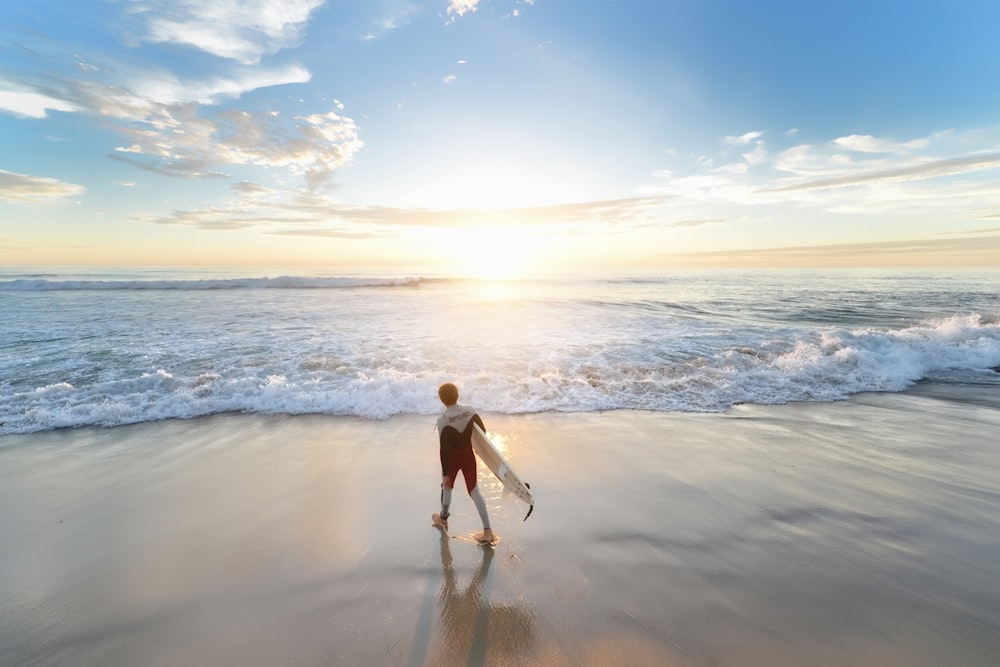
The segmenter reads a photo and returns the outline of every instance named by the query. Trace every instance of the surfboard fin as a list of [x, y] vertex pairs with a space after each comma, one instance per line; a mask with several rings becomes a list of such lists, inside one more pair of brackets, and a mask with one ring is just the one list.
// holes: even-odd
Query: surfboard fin
[[526, 521], [533, 511], [534, 507], [533, 504], [529, 506], [529, 510], [527, 514], [525, 516], [523, 520], [524, 521]]

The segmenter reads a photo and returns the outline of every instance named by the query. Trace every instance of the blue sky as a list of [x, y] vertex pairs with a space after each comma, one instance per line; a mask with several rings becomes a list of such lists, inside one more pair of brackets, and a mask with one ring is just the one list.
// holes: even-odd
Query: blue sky
[[457, 272], [485, 264], [494, 274], [574, 267], [1000, 265], [1000, 4], [992, 1], [848, 0], [598, 2], [594, 0], [263, 1], [7, 0], [0, 23], [0, 261], [10, 264], [314, 264], [334, 267], [421, 266]]

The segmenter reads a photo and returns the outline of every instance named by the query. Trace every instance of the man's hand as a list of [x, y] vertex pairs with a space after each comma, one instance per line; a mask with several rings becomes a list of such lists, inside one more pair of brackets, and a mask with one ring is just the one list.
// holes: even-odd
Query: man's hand
[[445, 487], [449, 486], [449, 477], [447, 476], [443, 476], [442, 479], [442, 487]]

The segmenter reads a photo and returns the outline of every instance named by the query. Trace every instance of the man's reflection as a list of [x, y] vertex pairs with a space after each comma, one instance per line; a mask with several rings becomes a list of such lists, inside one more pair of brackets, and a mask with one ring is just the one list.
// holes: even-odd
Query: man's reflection
[[488, 572], [496, 551], [491, 547], [478, 547], [482, 553], [482, 561], [465, 590], [460, 590], [454, 569], [450, 547], [451, 539], [442, 529], [440, 542], [443, 580], [438, 597], [440, 613], [439, 638], [432, 664], [454, 665], [458, 664], [479, 665], [485, 664], [488, 651], [505, 663], [510, 658], [528, 653], [535, 642], [534, 618], [530, 612], [520, 607], [489, 602]]

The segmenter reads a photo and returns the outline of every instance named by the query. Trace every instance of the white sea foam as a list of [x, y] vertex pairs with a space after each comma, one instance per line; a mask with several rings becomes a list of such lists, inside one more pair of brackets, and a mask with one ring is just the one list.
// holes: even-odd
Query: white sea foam
[[380, 287], [416, 287], [423, 281], [419, 278], [337, 277], [315, 277], [280, 276], [276, 277], [203, 279], [183, 280], [172, 279], [112, 280], [70, 280], [46, 278], [18, 278], [0, 281], [0, 292], [35, 291], [91, 291], [158, 290], [191, 291], [256, 289], [322, 289]]
[[[1000, 325], [992, 284], [976, 292], [961, 284], [961, 299], [984, 312], [948, 312], [954, 295], [944, 292], [931, 304], [924, 289], [911, 301], [915, 316], [889, 326], [880, 307], [846, 309], [835, 288], [820, 302], [816, 290], [786, 306], [791, 282], [770, 280], [770, 292], [757, 286], [651, 281], [539, 284], [509, 294], [455, 281], [423, 282], [420, 290], [383, 290], [406, 281], [324, 278], [305, 291], [249, 293], [239, 289], [205, 290], [199, 281], [169, 281], [183, 290], [122, 289], [109, 295], [88, 290], [22, 291], [9, 315], [0, 346], [0, 434], [89, 425], [105, 426], [235, 411], [263, 413], [351, 415], [380, 420], [397, 414], [434, 414], [439, 408], [434, 389], [443, 381], [458, 381], [465, 400], [486, 412], [590, 411], [627, 408], [666, 411], [721, 411], [735, 404], [838, 400], [863, 391], [899, 391], [922, 379], [1000, 384]], [[816, 315], [816, 323], [800, 320], [804, 304]], [[287, 285], [305, 285], [316, 278], [288, 280]], [[833, 311], [846, 325], [829, 325]], [[249, 288], [257, 278], [240, 281]]]

